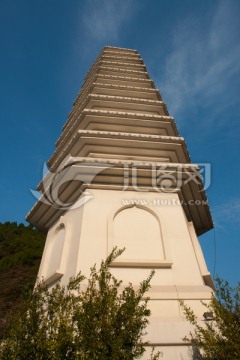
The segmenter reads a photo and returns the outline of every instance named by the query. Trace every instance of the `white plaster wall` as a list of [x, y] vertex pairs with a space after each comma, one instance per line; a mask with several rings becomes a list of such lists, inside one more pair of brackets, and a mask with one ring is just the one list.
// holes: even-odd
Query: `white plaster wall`
[[[90, 189], [93, 199], [86, 203], [83, 207], [69, 211], [64, 217], [66, 222], [72, 221], [71, 241], [75, 241], [74, 252], [78, 251], [78, 258], [76, 266], [76, 271], [81, 270], [88, 275], [90, 267], [95, 263], [99, 263], [111, 250], [113, 245], [108, 235], [108, 220], [113, 211], [124, 206], [123, 201], [138, 201], [142, 200], [147, 203], [147, 207], [153, 210], [158, 216], [160, 221], [164, 239], [163, 240], [167, 248], [173, 263], [171, 270], [167, 269], [161, 269], [156, 271], [156, 275], [152, 282], [157, 285], [161, 284], [176, 285], [204, 285], [202, 277], [196, 257], [189, 231], [189, 226], [183, 211], [181, 205], [159, 205], [157, 200], [162, 200], [171, 199], [178, 200], [178, 194], [170, 194], [147, 192], [123, 191]], [[130, 269], [137, 284], [139, 278], [136, 273], [141, 273], [140, 278], [146, 273], [146, 269]], [[141, 237], [140, 228], [135, 228], [136, 235], [134, 239], [136, 243], [136, 250], [138, 247], [137, 238]], [[124, 269], [113, 269], [116, 273], [120, 272], [124, 276]], [[146, 238], [146, 250], [150, 242]], [[129, 270], [127, 270], [127, 275], [126, 280], [129, 281]], [[146, 223], [146, 228], [150, 225]], [[77, 242], [78, 237], [78, 246], [76, 246]]]
[[[88, 277], [91, 268], [95, 263], [99, 265], [106, 257], [116, 242], [121, 243], [114, 233], [115, 229], [123, 225], [124, 215], [119, 223], [114, 225], [114, 215], [125, 207], [129, 210], [125, 214], [130, 217], [135, 224], [134, 230], [130, 229], [132, 236], [129, 262], [136, 252], [136, 260], [144, 261], [143, 241], [142, 236], [144, 232], [146, 251], [146, 260], [161, 263], [162, 260], [167, 262], [166, 268], [156, 268], [156, 273], [151, 282], [151, 288], [148, 295], [152, 298], [149, 303], [152, 314], [147, 336], [150, 343], [159, 345], [164, 354], [164, 359], [170, 360], [191, 358], [188, 347], [183, 343], [182, 339], [189, 331], [189, 325], [184, 319], [178, 300], [182, 299], [194, 309], [201, 320], [204, 309], [199, 300], [202, 299], [208, 301], [211, 295], [211, 289], [205, 286], [202, 274], [208, 271], [192, 224], [187, 221], [181, 205], [177, 205], [178, 195], [174, 194], [146, 192], [88, 189], [93, 198], [82, 207], [68, 211], [52, 228], [49, 232], [39, 274], [40, 277], [46, 277], [50, 259], [48, 252], [51, 246], [52, 235], [56, 227], [63, 223], [65, 227], [65, 236], [60, 264], [58, 271], [62, 275], [61, 282], [66, 284], [70, 276], [76, 275], [80, 271]], [[131, 282], [136, 286], [149, 275], [152, 266], [129, 267], [118, 267], [117, 263], [110, 271], [118, 278], [122, 280], [125, 285]], [[152, 228], [156, 225], [157, 220], [160, 226], [159, 235], [159, 243], [162, 247], [153, 246], [157, 239], [148, 239], [148, 226], [150, 235], [156, 236], [157, 230], [152, 232]], [[139, 208], [148, 210], [147, 217], [141, 212]], [[141, 250], [139, 253], [138, 242], [139, 237], [141, 241]], [[141, 227], [136, 225], [139, 219], [141, 222]], [[165, 205], [161, 205], [161, 200], [165, 200]], [[127, 234], [125, 229], [120, 235]], [[132, 207], [134, 200], [137, 207]], [[136, 218], [140, 213], [142, 219]], [[166, 200], [172, 202], [168, 206]], [[123, 241], [123, 245], [127, 247], [127, 243]], [[125, 217], [126, 221], [130, 227], [129, 221]], [[143, 232], [143, 221], [145, 228]], [[174, 199], [176, 204], [172, 204]]]

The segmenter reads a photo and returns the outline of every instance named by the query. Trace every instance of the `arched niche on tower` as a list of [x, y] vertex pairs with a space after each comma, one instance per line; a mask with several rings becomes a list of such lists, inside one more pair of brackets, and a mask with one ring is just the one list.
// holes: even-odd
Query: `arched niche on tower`
[[125, 248], [124, 253], [112, 263], [112, 266], [123, 267], [144, 267], [167, 268], [171, 267], [172, 264], [167, 243], [167, 236], [157, 214], [151, 209], [145, 206], [133, 204], [121, 207], [113, 211], [108, 218], [108, 253], [116, 246], [119, 248]]
[[63, 261], [63, 249], [65, 244], [66, 234], [66, 225], [62, 217], [61, 217], [57, 223], [53, 227], [49, 233], [47, 242], [46, 247], [46, 257], [44, 263], [45, 264], [42, 275], [43, 275], [44, 281], [45, 284], [50, 285], [59, 280], [63, 275], [63, 267], [62, 263]]

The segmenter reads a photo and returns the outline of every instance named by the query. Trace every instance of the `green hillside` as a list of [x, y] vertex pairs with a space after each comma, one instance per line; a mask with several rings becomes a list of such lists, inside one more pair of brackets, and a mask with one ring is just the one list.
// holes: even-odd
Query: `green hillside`
[[2, 336], [4, 326], [7, 313], [17, 305], [23, 290], [26, 285], [34, 286], [42, 254], [45, 241], [45, 235], [32, 227], [21, 224], [7, 222], [5, 223], [0, 223], [0, 336]]

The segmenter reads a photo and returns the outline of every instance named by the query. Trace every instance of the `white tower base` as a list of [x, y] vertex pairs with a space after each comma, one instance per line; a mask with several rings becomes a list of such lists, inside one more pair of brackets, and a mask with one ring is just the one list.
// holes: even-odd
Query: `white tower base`
[[82, 206], [69, 211], [58, 220], [49, 231], [39, 274], [39, 279], [43, 277], [50, 287], [60, 278], [63, 284], [67, 283], [70, 277], [76, 275], [80, 270], [84, 275], [89, 276], [90, 269], [96, 262], [97, 266], [110, 253], [114, 246], [121, 248], [125, 247], [125, 251], [112, 265], [112, 273], [119, 279], [123, 280], [123, 286], [131, 282], [137, 287], [142, 280], [147, 278], [153, 267], [156, 273], [151, 282], [151, 288], [147, 295], [150, 297], [149, 306], [151, 310], [151, 318], [146, 337], [149, 342], [164, 353], [164, 359], [191, 359], [191, 349], [183, 341], [183, 337], [189, 334], [190, 327], [184, 318], [179, 302], [180, 299], [192, 307], [202, 321], [204, 310], [200, 300], [208, 301], [211, 297], [212, 289], [205, 284], [204, 280], [209, 277], [202, 252], [192, 223], [188, 222], [179, 200], [178, 194], [174, 193], [169, 194], [163, 193], [91, 189], [92, 199]]

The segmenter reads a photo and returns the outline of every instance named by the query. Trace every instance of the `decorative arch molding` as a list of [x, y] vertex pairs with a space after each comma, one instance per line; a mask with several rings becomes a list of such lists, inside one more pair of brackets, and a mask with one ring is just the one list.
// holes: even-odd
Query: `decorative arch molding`
[[[150, 208], [146, 206], [138, 204], [130, 204], [115, 208], [108, 216], [108, 252], [109, 254], [114, 246], [119, 246], [117, 234], [115, 232], [115, 221], [117, 217], [123, 212], [129, 209], [139, 209], [145, 211], [153, 217], [156, 222], [155, 231], [154, 238], [155, 236], [155, 242], [150, 242], [146, 245], [149, 247], [153, 245], [158, 251], [153, 250], [155, 256], [147, 256], [152, 252], [147, 250], [150, 248], [145, 248], [146, 252], [146, 257], [138, 256], [127, 257], [124, 253], [110, 265], [116, 267], [127, 267], [150, 268], [171, 268], [172, 264], [168, 243], [167, 232], [165, 228], [164, 224], [159, 218], [158, 214]], [[156, 232], [157, 230], [160, 236], [157, 236]], [[156, 252], [159, 256], [155, 257]], [[156, 242], [156, 237], [158, 239]], [[140, 222], [140, 226], [142, 225]]]
[[45, 260], [46, 267], [43, 270], [44, 284], [49, 286], [53, 284], [57, 281], [60, 280], [64, 273], [64, 258], [63, 260], [64, 249], [66, 245], [66, 241], [69, 224], [69, 221], [68, 224], [62, 215], [54, 226], [53, 226], [49, 235], [47, 246], [47, 257]]

